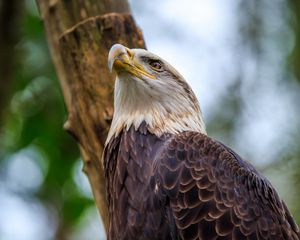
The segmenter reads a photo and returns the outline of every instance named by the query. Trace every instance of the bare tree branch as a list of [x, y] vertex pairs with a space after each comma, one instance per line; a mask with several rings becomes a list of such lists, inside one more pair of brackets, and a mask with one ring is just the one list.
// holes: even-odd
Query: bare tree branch
[[87, 175], [91, 184], [96, 203], [106, 228], [108, 227], [108, 214], [106, 201], [104, 176], [101, 159], [103, 147], [113, 114], [113, 78], [107, 68], [107, 57], [109, 48], [115, 43], [121, 43], [130, 47], [145, 47], [141, 32], [137, 27], [130, 13], [127, 1], [121, 0], [110, 1], [106, 0], [76, 0], [72, 1], [64, 0], [37, 0], [44, 23], [50, 49], [60, 82], [69, 114], [68, 120], [65, 124], [65, 129], [78, 141], [84, 162], [84, 171]]

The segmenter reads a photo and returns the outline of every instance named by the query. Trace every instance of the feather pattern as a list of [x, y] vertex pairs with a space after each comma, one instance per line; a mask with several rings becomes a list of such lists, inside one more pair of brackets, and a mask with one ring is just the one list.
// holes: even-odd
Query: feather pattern
[[109, 142], [104, 151], [104, 160], [107, 184], [107, 191], [110, 219], [110, 226], [108, 235], [108, 239], [171, 239], [169, 227], [167, 220], [167, 208], [164, 208], [165, 204], [154, 194], [155, 190], [155, 184], [153, 176], [153, 161], [158, 150], [164, 142], [168, 139], [169, 135], [165, 135], [157, 137], [148, 133], [143, 123], [136, 132], [133, 127], [126, 131], [125, 129], [116, 137]]
[[155, 162], [155, 177], [160, 187], [161, 194], [169, 198], [171, 209], [176, 223], [179, 239], [275, 239], [299, 239], [299, 230], [286, 207], [268, 180], [259, 173], [248, 163], [227, 147], [211, 139], [203, 134], [195, 132], [184, 132], [174, 136]]
[[222, 144], [200, 133], [188, 131], [182, 133], [157, 136], [149, 132], [146, 124], [142, 123], [138, 130], [133, 127], [123, 131], [109, 142], [105, 148], [104, 157], [110, 218], [110, 226], [108, 239], [200, 239], [204, 240], [247, 239], [288, 239], [295, 240], [300, 239], [298, 228], [285, 205], [267, 179], [254, 169], [252, 165], [245, 161], [230, 149]]
[[[141, 49], [129, 49], [117, 43], [111, 48], [108, 59], [110, 68], [115, 68], [117, 73], [114, 103], [115, 109], [113, 119], [104, 150], [104, 161], [110, 219], [108, 240], [130, 239], [135, 240], [165, 239], [237, 240], [300, 240], [299, 230], [287, 208], [267, 179], [255, 170], [253, 166], [244, 160], [229, 148], [207, 136], [199, 104], [191, 88], [181, 75], [167, 62], [153, 54]], [[159, 68], [152, 66], [153, 61]]]

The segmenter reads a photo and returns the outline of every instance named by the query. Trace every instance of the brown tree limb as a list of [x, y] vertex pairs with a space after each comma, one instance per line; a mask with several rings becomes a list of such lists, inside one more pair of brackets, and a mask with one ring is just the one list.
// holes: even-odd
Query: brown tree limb
[[108, 215], [105, 192], [105, 186], [103, 168], [101, 160], [103, 147], [110, 124], [113, 112], [113, 77], [109, 72], [107, 66], [108, 49], [115, 43], [121, 43], [130, 47], [145, 47], [141, 32], [137, 27], [130, 13], [127, 1], [121, 0], [112, 1], [108, 0], [37, 0], [44, 23], [50, 49], [61, 85], [69, 115], [64, 127], [78, 141], [84, 162], [84, 171], [88, 177], [92, 188], [96, 203], [106, 228], [108, 227]]

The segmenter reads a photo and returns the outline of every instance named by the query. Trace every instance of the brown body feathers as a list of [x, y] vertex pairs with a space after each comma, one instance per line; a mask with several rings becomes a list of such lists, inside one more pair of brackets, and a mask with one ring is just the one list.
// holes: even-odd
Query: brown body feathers
[[110, 217], [110, 227], [108, 239], [200, 239], [204, 240], [247, 239], [284, 239], [288, 240], [299, 239], [299, 230], [285, 205], [279, 198], [276, 192], [269, 182], [248, 163], [243, 160], [230, 149], [203, 134], [195, 132], [185, 132], [174, 135], [170, 134], [158, 137], [148, 132], [146, 124], [142, 124], [136, 131], [132, 126], [128, 131], [123, 131], [109, 142], [106, 148], [104, 157], [107, 181], [107, 187]]
[[110, 225], [108, 233], [108, 240], [152, 240], [156, 239], [187, 240], [197, 239], [206, 240], [253, 240], [257, 239], [274, 240], [300, 240], [299, 230], [285, 205], [269, 182], [248, 163], [227, 147], [207, 136], [199, 104], [191, 88], [181, 75], [168, 63], [156, 55], [142, 49], [130, 49], [116, 43], [110, 50], [108, 60], [109, 68], [117, 71], [115, 86], [114, 115], [104, 152], [104, 161], [110, 218]]

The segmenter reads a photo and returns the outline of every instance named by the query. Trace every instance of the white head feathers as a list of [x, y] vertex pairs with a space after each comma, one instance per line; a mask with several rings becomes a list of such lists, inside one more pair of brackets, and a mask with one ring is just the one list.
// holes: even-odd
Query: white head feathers
[[157, 56], [145, 50], [139, 49], [129, 49], [119, 44], [115, 44], [110, 50], [108, 60], [110, 69], [116, 69], [117, 75], [115, 84], [114, 113], [113, 119], [106, 143], [114, 136], [120, 133], [123, 128], [128, 129], [133, 126], [137, 129], [144, 120], [147, 124], [150, 132], [159, 136], [164, 133], [176, 133], [184, 131], [196, 131], [205, 133], [205, 128], [199, 104], [191, 88], [180, 74], [169, 64]]

